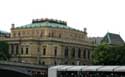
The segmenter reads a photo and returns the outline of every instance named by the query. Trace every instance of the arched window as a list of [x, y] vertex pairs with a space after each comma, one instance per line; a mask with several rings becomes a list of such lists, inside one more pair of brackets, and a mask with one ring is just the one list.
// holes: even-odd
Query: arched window
[[79, 47], [78, 52], [78, 58], [82, 57], [81, 56], [81, 49]]
[[64, 56], [67, 57], [68, 57], [68, 47], [65, 47]]
[[72, 48], [72, 49], [71, 53], [72, 52], [71, 56], [74, 57], [75, 57], [75, 48]]

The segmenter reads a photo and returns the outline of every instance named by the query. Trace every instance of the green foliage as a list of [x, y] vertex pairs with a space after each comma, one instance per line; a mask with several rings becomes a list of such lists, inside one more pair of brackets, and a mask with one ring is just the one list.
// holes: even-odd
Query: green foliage
[[8, 43], [4, 42], [5, 41], [0, 41], [0, 60], [8, 60], [9, 58], [9, 50], [8, 52], [9, 47]]
[[99, 45], [99, 46], [95, 48], [94, 52], [92, 54], [92, 63], [98, 65], [125, 65], [125, 46], [111, 46], [107, 44], [103, 44]]

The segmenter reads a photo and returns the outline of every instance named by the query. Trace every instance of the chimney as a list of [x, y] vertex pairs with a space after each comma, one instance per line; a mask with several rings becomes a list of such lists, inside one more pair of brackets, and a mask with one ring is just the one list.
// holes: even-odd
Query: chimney
[[15, 28], [15, 24], [11, 24], [11, 29], [14, 29]]
[[84, 33], [87, 33], [87, 28], [84, 28]]

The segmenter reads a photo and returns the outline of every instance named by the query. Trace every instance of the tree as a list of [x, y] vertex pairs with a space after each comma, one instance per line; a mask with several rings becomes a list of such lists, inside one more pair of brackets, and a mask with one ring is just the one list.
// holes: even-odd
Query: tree
[[125, 45], [123, 46], [113, 46], [106, 44], [102, 44], [98, 46], [97, 46], [92, 54], [92, 63], [98, 65], [125, 65]]
[[4, 41], [0, 41], [0, 60], [8, 60], [10, 56], [9, 53], [8, 48], [9, 50], [9, 46], [8, 43]]

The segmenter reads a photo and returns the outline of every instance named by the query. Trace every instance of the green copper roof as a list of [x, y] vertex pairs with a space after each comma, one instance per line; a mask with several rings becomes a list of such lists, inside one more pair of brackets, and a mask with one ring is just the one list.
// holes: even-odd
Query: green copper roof
[[[40, 22], [38, 23], [33, 23], [25, 25], [18, 27], [15, 28], [19, 29], [32, 28], [40, 28], [44, 27], [53, 28], [57, 28], [66, 29], [77, 30], [66, 25], [56, 23], [46, 22]], [[78, 31], [79, 31], [79, 30], [78, 29]]]
[[114, 45], [124, 45], [124, 41], [119, 34], [110, 33], [108, 32], [104, 37], [101, 42], [104, 43], [106, 43]]

